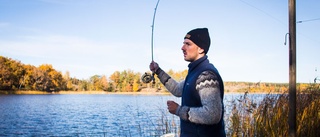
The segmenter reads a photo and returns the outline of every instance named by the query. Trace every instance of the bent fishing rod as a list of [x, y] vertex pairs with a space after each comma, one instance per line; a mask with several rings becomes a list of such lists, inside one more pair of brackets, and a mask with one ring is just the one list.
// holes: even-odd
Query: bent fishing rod
[[[154, 60], [153, 53], [153, 49], [154, 45], [153, 47], [154, 42], [153, 37], [154, 39], [154, 26], [156, 14], [157, 8], [160, 0], [158, 0], [154, 10], [153, 21], [152, 20], [152, 24], [151, 28], [152, 27], [151, 42], [151, 53], [152, 63]], [[145, 72], [145, 74], [143, 74], [141, 78], [142, 82], [147, 83], [151, 82], [152, 80], [154, 85], [155, 83], [154, 75], [155, 75], [153, 71], [152, 74]]]

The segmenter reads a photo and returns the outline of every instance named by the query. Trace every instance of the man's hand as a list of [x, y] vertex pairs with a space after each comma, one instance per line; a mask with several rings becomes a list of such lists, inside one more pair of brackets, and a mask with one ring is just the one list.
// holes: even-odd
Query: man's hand
[[167, 102], [168, 109], [171, 114], [173, 114], [177, 115], [176, 113], [176, 109], [177, 110], [179, 106], [176, 102], [169, 100]]
[[159, 66], [156, 62], [152, 61], [149, 66], [150, 70], [155, 73], [159, 67]]

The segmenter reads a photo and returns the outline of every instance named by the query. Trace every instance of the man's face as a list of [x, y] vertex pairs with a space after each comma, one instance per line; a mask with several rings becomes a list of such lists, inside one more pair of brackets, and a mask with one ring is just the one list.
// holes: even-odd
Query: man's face
[[184, 60], [187, 61], [192, 62], [202, 57], [203, 55], [204, 57], [204, 50], [199, 47], [194, 43], [190, 40], [188, 39], [184, 39], [183, 45], [181, 49], [182, 49], [184, 57]]

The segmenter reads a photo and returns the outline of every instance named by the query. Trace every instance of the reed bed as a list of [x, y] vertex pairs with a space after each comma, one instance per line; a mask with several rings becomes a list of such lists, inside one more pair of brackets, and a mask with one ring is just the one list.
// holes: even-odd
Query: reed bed
[[[289, 127], [288, 125], [289, 103], [289, 97], [287, 93], [277, 94], [268, 94], [264, 97], [262, 101], [258, 103], [248, 97], [249, 92], [246, 93], [238, 99], [237, 99], [232, 102], [233, 107], [230, 116], [226, 118], [228, 122], [226, 123], [227, 131], [227, 136], [238, 137], [238, 136], [247, 137], [284, 137], [288, 136], [288, 131]], [[296, 124], [297, 126], [296, 135], [300, 137], [319, 137], [320, 135], [320, 85], [315, 84], [311, 84], [310, 86], [302, 91], [298, 90], [297, 92], [296, 117]]]

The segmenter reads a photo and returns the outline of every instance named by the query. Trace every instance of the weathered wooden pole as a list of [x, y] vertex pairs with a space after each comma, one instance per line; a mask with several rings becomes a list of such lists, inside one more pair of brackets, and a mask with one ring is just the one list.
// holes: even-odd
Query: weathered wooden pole
[[296, 4], [295, 0], [289, 0], [289, 46], [289, 113], [288, 117], [289, 129], [289, 136], [291, 137], [295, 137], [296, 135]]

